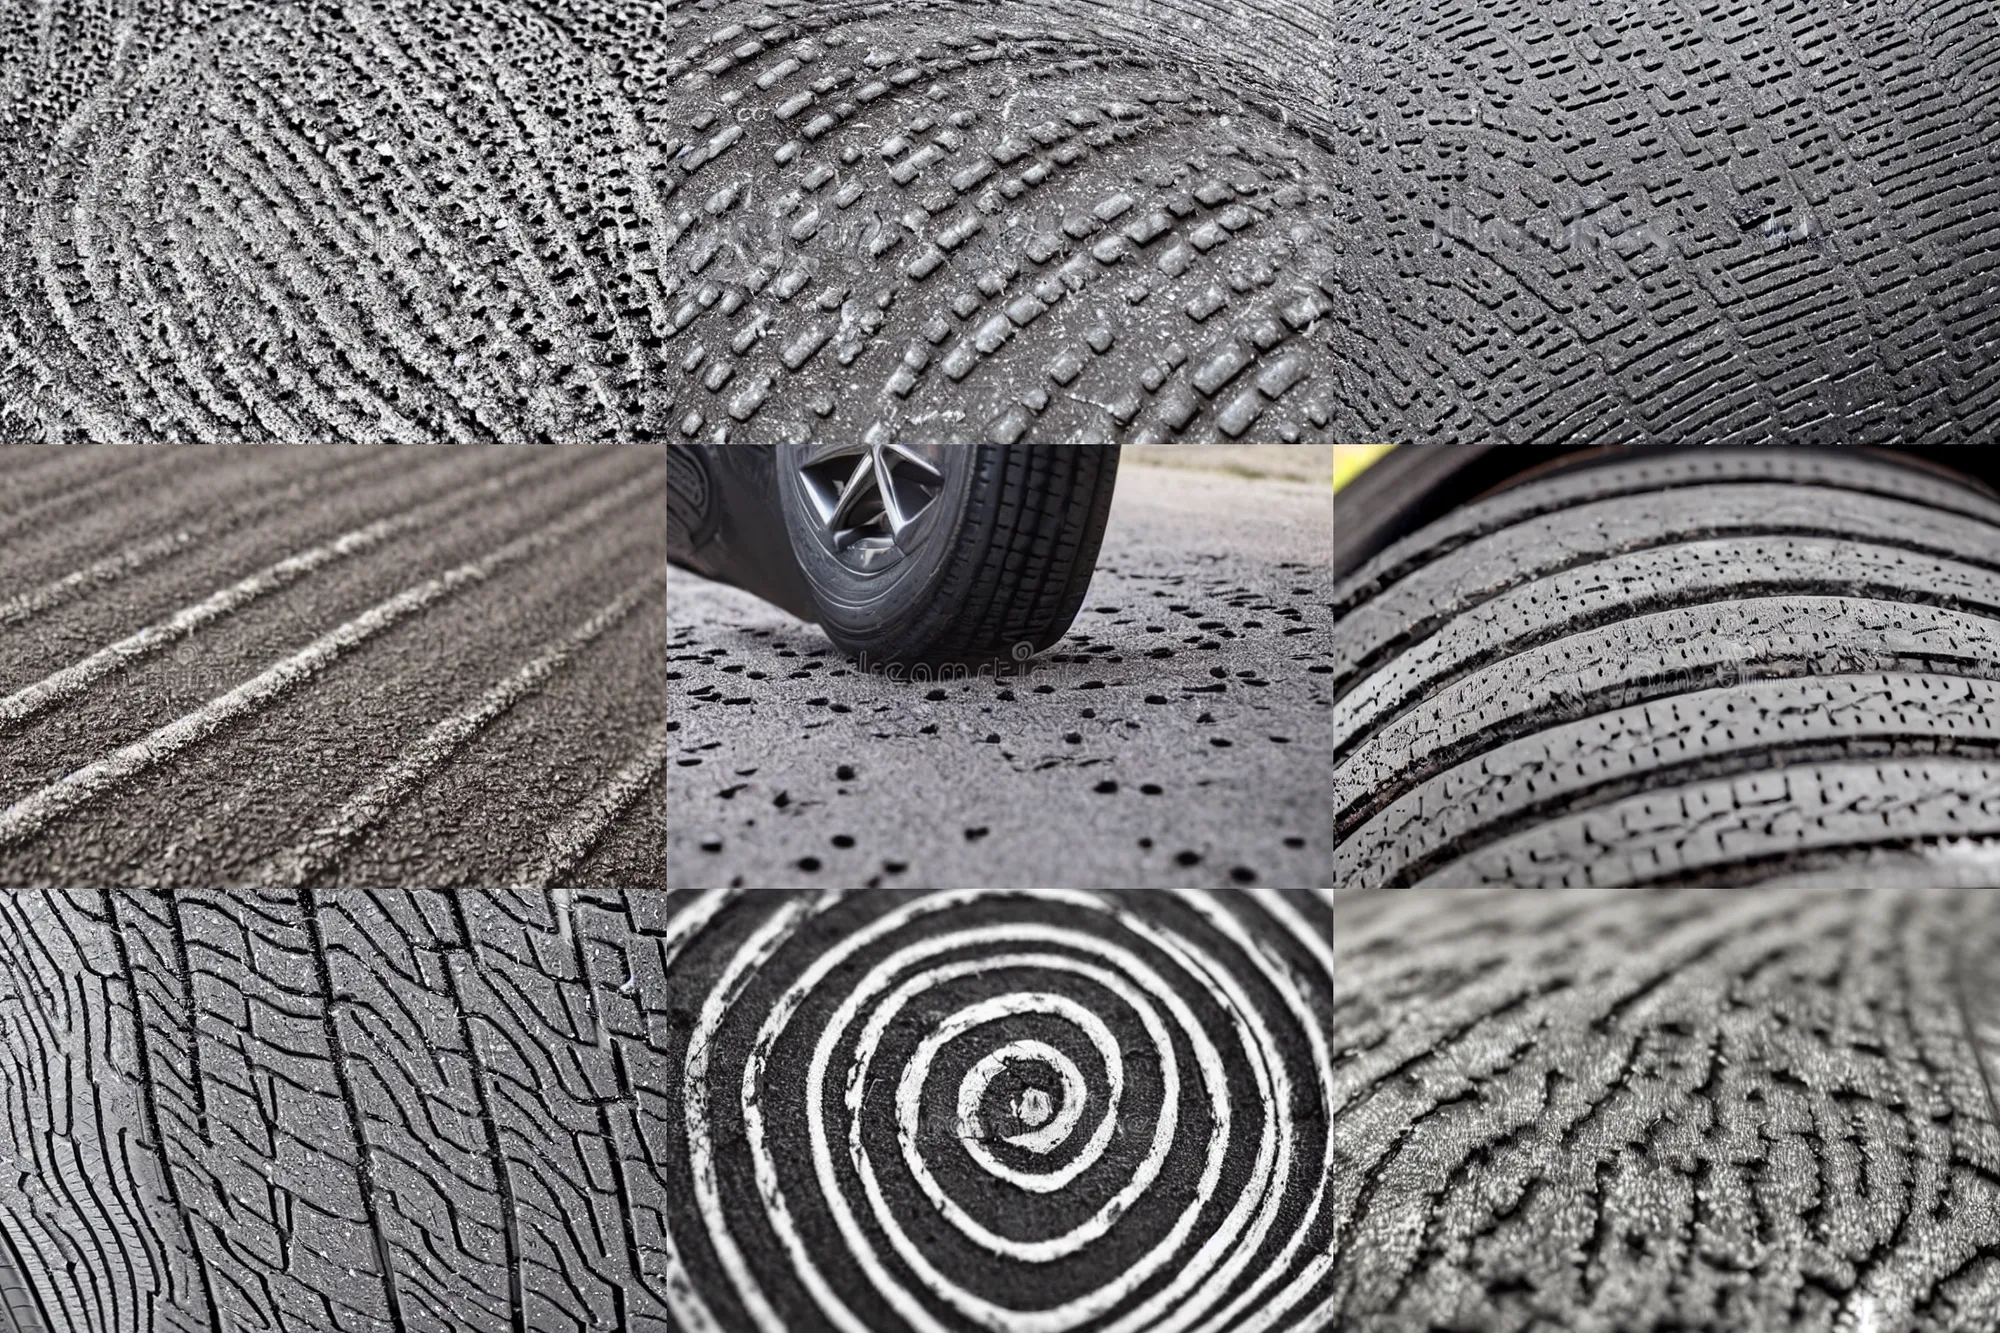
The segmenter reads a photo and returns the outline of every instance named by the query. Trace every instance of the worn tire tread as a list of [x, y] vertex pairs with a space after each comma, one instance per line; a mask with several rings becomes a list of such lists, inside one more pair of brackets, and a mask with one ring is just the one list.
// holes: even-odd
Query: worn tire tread
[[1974, 488], [1873, 455], [1768, 448], [1605, 460], [1534, 477], [1406, 538], [1338, 586], [1334, 689], [1336, 882], [1361, 889], [1426, 883], [1605, 884], [1712, 880], [1783, 871], [1788, 850], [1817, 864], [1834, 854], [2000, 838], [2000, 800], [1991, 796], [2000, 702], [2000, 507]]

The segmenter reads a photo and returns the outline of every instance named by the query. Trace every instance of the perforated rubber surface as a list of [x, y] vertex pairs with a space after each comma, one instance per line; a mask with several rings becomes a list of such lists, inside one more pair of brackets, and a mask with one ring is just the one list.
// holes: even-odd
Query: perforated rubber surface
[[996, 673], [859, 671], [818, 634], [740, 591], [670, 569], [668, 599], [668, 880], [680, 887], [1085, 884], [1119, 888], [1259, 885], [1332, 886], [1327, 812], [1332, 666], [1327, 487], [1128, 464], [1122, 468], [1103, 548], [1081, 616], [1056, 649]]
[[1832, 879], [2000, 880], [2000, 505], [1968, 486], [1871, 454], [1771, 449], [1673, 452], [1553, 473], [1472, 504], [1389, 548], [1335, 588], [1334, 882], [1351, 889], [1420, 884], [1609, 885], [1746, 882], [1825, 869]]

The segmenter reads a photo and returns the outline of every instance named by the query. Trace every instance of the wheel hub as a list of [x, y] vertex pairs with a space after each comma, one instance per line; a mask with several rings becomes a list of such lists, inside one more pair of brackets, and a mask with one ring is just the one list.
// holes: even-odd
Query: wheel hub
[[897, 562], [913, 548], [944, 487], [943, 461], [935, 445], [860, 443], [815, 446], [798, 466], [799, 477], [820, 524], [822, 541], [836, 557], [856, 570], [877, 571]]

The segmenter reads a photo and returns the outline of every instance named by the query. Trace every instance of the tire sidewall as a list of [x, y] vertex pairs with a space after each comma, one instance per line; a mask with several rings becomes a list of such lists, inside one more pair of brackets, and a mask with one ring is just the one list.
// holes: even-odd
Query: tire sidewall
[[914, 545], [897, 564], [877, 573], [863, 574], [840, 562], [822, 543], [819, 524], [797, 465], [799, 446], [779, 445], [777, 483], [788, 537], [825, 629], [837, 645], [850, 652], [895, 657], [898, 643], [934, 606], [937, 593], [961, 547], [972, 493], [983, 463], [978, 446], [953, 448], [944, 456], [944, 489], [922, 517]]

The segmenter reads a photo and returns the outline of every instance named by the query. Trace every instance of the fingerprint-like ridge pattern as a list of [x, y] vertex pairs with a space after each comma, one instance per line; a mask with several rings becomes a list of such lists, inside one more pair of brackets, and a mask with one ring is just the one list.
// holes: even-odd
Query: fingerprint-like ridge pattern
[[[682, 966], [708, 977], [691, 1020], [681, 1079], [692, 1203], [667, 1224], [667, 1302], [685, 1328], [989, 1329], [1004, 1333], [1314, 1327], [1331, 1221], [1321, 1215], [1334, 1150], [1325, 1130], [1333, 1070], [1322, 1030], [1330, 997], [1330, 944], [1322, 902], [1292, 895], [1125, 895], [1059, 891], [972, 891], [849, 901], [849, 895], [738, 895], [724, 889], [687, 898], [669, 935]], [[1046, 1122], [1032, 1122], [993, 1091], [1036, 1074]]]
[[790, 439], [881, 432], [969, 441], [1239, 437], [1706, 443], [1797, 438], [1867, 444], [1982, 442], [2000, 416], [1992, 358], [2000, 24], [1983, 0], [1869, 0], [1828, 10], [1761, 0], [1732, 8], [1378, 0], [508, 0], [308, 0], [264, 7], [219, 0], [37, 0], [0, 15], [0, 48], [26, 53], [0, 70], [0, 418], [41, 437]]

